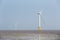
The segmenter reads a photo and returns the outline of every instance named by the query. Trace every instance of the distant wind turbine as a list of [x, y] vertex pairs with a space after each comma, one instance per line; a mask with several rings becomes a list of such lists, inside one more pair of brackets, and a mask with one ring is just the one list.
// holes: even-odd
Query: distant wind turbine
[[37, 13], [38, 17], [38, 29], [37, 27], [38, 35], [38, 40], [42, 40], [40, 38], [40, 31], [42, 30], [41, 25], [41, 19], [42, 11], [40, 11]]
[[38, 29], [36, 30], [41, 30], [41, 19], [42, 11], [40, 11], [37, 13], [38, 17]]

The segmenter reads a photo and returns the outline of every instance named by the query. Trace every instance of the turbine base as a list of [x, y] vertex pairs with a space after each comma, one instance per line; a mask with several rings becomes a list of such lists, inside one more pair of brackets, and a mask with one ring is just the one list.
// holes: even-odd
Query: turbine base
[[38, 31], [42, 30], [39, 26], [37, 29], [38, 30], [40, 30]]

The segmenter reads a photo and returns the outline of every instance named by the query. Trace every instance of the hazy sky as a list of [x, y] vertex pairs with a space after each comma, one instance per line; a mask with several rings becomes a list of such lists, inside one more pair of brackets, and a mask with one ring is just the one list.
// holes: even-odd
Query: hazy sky
[[38, 25], [37, 24], [37, 12], [43, 10], [42, 16], [41, 18], [42, 22], [41, 20], [42, 24], [41, 22], [42, 26], [41, 28], [44, 30], [59, 30], [60, 28], [60, 0], [0, 0], [0, 30], [36, 30]]

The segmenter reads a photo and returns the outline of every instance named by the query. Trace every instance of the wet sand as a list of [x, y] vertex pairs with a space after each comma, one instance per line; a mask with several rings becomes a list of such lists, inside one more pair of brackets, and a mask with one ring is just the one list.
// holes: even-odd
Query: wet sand
[[50, 30], [45, 30], [41, 31], [31, 30], [0, 30], [0, 40], [34, 40], [32, 39], [37, 40], [38, 40], [38, 34], [40, 34], [40, 39], [43, 40], [48, 40], [46, 39], [50, 40], [54, 40], [57, 39], [58, 35], [60, 35], [60, 31], [58, 30], [52, 30], [54, 31]]

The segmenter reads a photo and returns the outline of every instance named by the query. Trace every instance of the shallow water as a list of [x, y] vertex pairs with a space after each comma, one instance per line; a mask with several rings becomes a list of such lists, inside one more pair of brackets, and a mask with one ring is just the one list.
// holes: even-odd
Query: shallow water
[[[2, 36], [1, 35], [0, 40], [38, 40], [38, 35], [35, 34], [33, 37], [32, 35], [26, 36]], [[40, 40], [56, 40], [57, 39], [56, 35], [49, 35], [49, 36], [45, 34], [46, 35], [40, 35]]]
[[56, 40], [57, 39], [57, 35], [51, 34], [40, 34], [40, 38], [38, 35], [39, 34], [33, 34], [35, 35], [27, 34], [29, 35], [19, 36], [15, 36], [11, 35], [7, 36], [0, 36], [0, 40], [38, 40], [38, 38], [41, 40]]
[[2, 37], [0, 40], [32, 40], [32, 37], [15, 37], [12, 36], [8, 37]]

